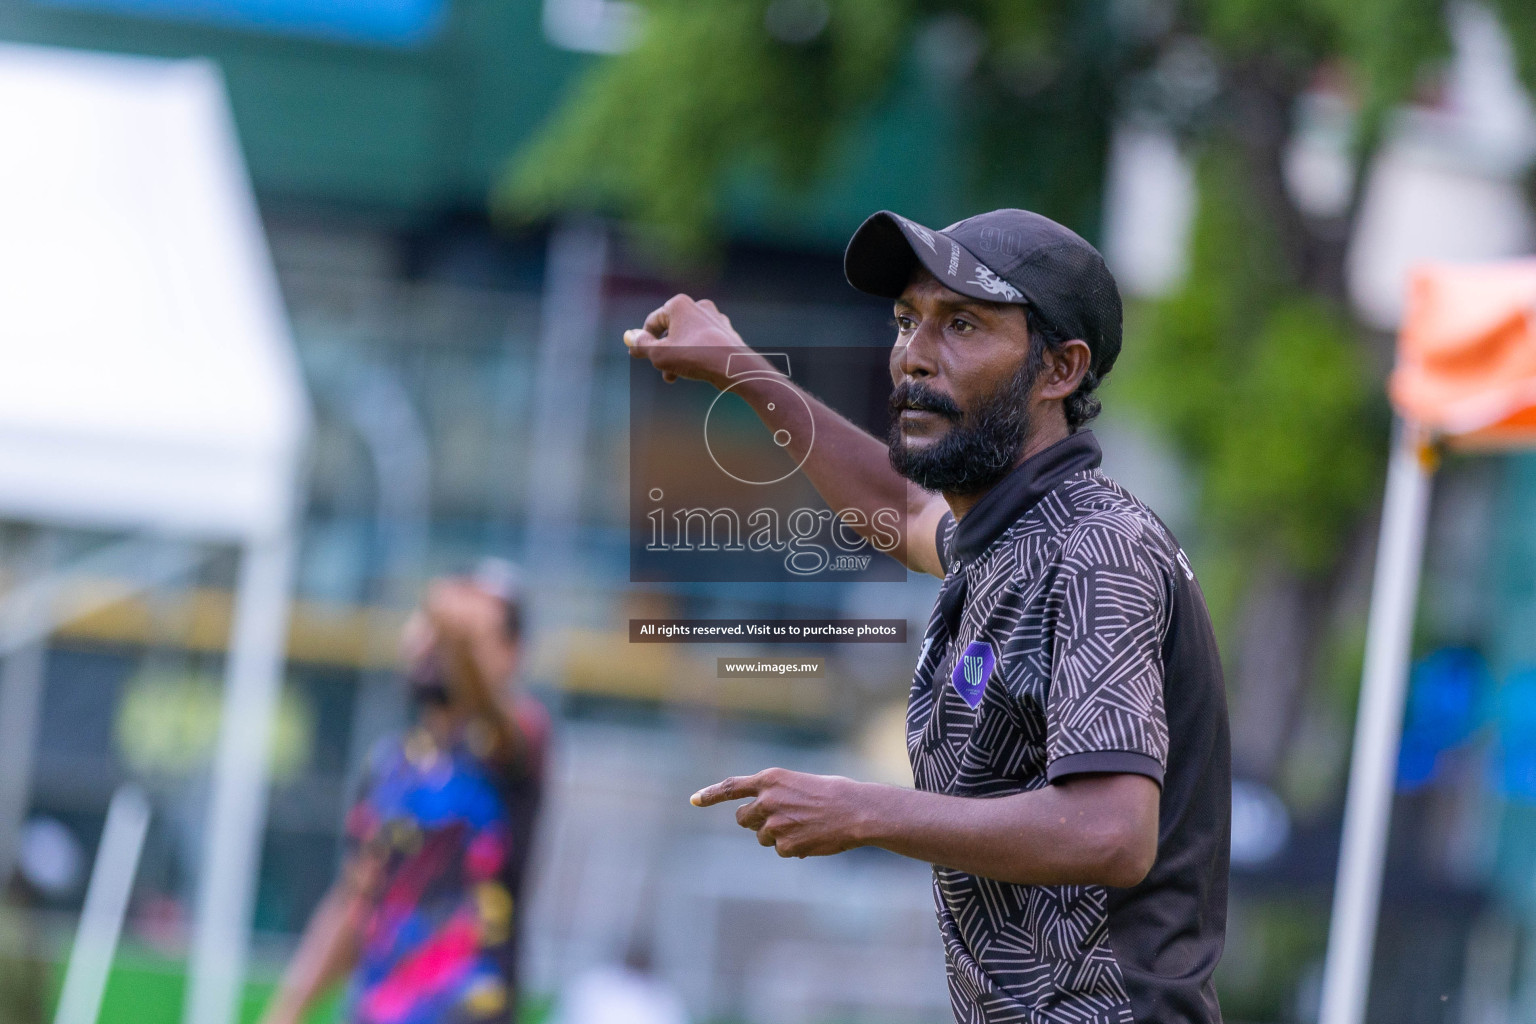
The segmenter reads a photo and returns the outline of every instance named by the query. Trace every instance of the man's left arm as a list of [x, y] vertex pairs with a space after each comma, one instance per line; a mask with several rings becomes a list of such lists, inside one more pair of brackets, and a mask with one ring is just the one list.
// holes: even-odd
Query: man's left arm
[[1050, 676], [1045, 710], [1046, 786], [1005, 797], [972, 798], [911, 791], [771, 769], [747, 779], [731, 779], [696, 793], [693, 801], [702, 805], [741, 796], [755, 799], [737, 810], [737, 820], [786, 857], [830, 853], [860, 845], [874, 845], [933, 863], [1019, 884], [1098, 884], [1121, 887], [1137, 884], [1156, 861], [1162, 779], [1168, 755], [1168, 732], [1163, 693], [1162, 643], [1169, 615], [1169, 570], [1146, 545], [1138, 521], [1106, 518], [1083, 524], [1063, 541], [1047, 605], [1055, 611], [1048, 625]]
[[1150, 778], [1137, 774], [1079, 774], [1033, 791], [997, 798], [958, 797], [772, 768], [752, 776], [726, 779], [693, 795], [698, 807], [750, 796], [752, 801], [737, 808], [737, 823], [756, 832], [760, 843], [787, 857], [829, 855], [860, 846], [877, 846], [905, 856], [1007, 882], [1031, 885], [1095, 884], [1120, 887], [1136, 885], [1150, 869], [1156, 854], [1160, 789]]

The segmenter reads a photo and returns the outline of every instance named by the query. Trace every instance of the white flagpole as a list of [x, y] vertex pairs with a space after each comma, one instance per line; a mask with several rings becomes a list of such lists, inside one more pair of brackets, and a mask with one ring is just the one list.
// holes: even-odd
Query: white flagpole
[[1408, 674], [1410, 652], [1432, 478], [1421, 451], [1422, 435], [1412, 424], [1400, 422], [1390, 460], [1372, 594], [1362, 684], [1355, 733], [1322, 992], [1320, 1024], [1361, 1024], [1365, 1016]]

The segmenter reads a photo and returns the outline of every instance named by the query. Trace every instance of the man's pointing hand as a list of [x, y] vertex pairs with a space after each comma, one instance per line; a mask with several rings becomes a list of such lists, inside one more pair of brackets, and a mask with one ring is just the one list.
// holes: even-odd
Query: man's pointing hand
[[872, 801], [878, 788], [843, 777], [806, 774], [773, 767], [751, 776], [729, 778], [692, 794], [691, 803], [702, 808], [733, 799], [753, 798], [736, 809], [737, 824], [755, 832], [761, 845], [773, 847], [783, 857], [819, 856], [838, 853], [867, 843]]

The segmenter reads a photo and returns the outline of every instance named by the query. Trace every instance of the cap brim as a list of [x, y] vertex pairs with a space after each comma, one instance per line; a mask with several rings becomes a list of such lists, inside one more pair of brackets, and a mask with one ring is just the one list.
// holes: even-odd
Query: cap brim
[[967, 249], [945, 233], [927, 228], [890, 211], [880, 211], [867, 219], [854, 234], [845, 252], [845, 276], [852, 287], [869, 294], [891, 299], [898, 298], [905, 290], [917, 265], [922, 265], [943, 285], [962, 295], [991, 302], [1027, 304], [1027, 297], [1014, 285], [1001, 279]]

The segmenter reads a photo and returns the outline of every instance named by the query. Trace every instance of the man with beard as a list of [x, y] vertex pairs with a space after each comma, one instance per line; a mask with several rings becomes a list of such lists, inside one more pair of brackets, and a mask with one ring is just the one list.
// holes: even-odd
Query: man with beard
[[692, 796], [699, 807], [746, 797], [736, 820], [782, 856], [826, 855], [869, 844], [929, 862], [957, 1021], [1095, 1024], [1215, 1024], [1221, 1017], [1211, 979], [1224, 939], [1230, 815], [1229, 745], [1222, 673], [1203, 597], [1179, 544], [1150, 510], [1099, 472], [1099, 445], [1083, 425], [1099, 411], [1094, 391], [1110, 370], [1121, 346], [1121, 304], [1115, 284], [1097, 251], [1068, 229], [1029, 211], [998, 209], [936, 232], [887, 211], [867, 219], [848, 245], [844, 269], [853, 287], [894, 300], [897, 336], [890, 358], [894, 423], [884, 445], [806, 394], [806, 404], [770, 400], [784, 384], [741, 380], [750, 351], [712, 303], [677, 295], [624, 338], [634, 356], [647, 358], [670, 380], [683, 376], [734, 387], [772, 431], [787, 430], [809, 478], [834, 510], [908, 507], [904, 562], [944, 579], [909, 693], [908, 741], [915, 791], [775, 768], [711, 785]]
[[351, 975], [344, 1020], [357, 1024], [459, 1024], [510, 1021], [514, 1019], [520, 894], [541, 795], [548, 720], [539, 702], [521, 692], [517, 678], [522, 638], [522, 604], [514, 568], [502, 561], [486, 558], [472, 574], [432, 581], [424, 603], [405, 625], [402, 646], [416, 717], [405, 737], [388, 739], [375, 748], [363, 788], [345, 823], [350, 852], [340, 877], [316, 909], [264, 1019], [264, 1024], [297, 1024], [334, 983]]

